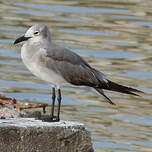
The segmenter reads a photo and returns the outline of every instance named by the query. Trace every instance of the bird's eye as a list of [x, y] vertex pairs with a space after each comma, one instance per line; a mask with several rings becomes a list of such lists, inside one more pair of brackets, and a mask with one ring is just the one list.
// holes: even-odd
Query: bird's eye
[[34, 31], [34, 35], [39, 35], [39, 32], [37, 30], [35, 33]]

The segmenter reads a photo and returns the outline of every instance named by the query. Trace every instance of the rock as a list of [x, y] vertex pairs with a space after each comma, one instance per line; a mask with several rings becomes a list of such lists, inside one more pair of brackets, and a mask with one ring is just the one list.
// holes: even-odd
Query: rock
[[5, 105], [0, 105], [0, 118], [6, 119], [7, 118], [15, 118], [20, 117], [20, 113], [15, 110], [17, 109], [13, 109], [15, 108], [11, 105], [7, 104]]
[[92, 146], [90, 134], [85, 128], [83, 124], [81, 123], [68, 121], [52, 122], [43, 122], [40, 120], [36, 120], [33, 118], [14, 118], [10, 119], [0, 119], [0, 152], [92, 152], [94, 151]]
[[13, 105], [7, 104], [3, 105], [0, 105], [0, 119], [15, 118], [25, 117], [29, 117], [40, 118], [42, 116], [41, 111], [43, 110], [39, 111], [27, 110], [23, 110], [19, 111], [19, 110], [13, 107]]

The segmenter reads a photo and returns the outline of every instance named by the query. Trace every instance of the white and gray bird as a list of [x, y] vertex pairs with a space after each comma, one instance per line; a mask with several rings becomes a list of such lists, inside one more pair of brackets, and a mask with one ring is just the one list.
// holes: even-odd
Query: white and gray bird
[[[61, 94], [60, 86], [85, 86], [93, 88], [99, 93], [105, 97], [110, 104], [115, 104], [104, 94], [103, 90], [109, 90], [133, 95], [138, 96], [135, 92], [141, 92], [139, 90], [121, 85], [108, 80], [104, 74], [92, 67], [81, 57], [77, 54], [61, 46], [54, 44], [51, 39], [51, 35], [49, 30], [47, 26], [43, 24], [36, 24], [27, 30], [25, 35], [15, 40], [14, 45], [23, 41], [27, 41], [23, 45], [21, 49], [21, 56], [24, 63], [31, 72], [36, 76], [47, 82], [53, 86], [52, 91], [52, 109], [49, 121], [59, 121], [60, 119]], [[58, 91], [58, 99], [57, 97], [58, 105], [58, 112], [56, 117], [54, 114], [54, 109], [56, 96], [55, 93], [55, 89], [59, 90]]]

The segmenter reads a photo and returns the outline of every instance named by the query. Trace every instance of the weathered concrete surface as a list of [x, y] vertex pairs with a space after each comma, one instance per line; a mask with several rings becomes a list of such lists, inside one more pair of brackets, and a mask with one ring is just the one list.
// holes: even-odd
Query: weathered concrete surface
[[11, 118], [13, 119], [0, 119], [0, 152], [93, 152], [93, 151], [90, 134], [89, 133], [85, 128], [83, 124], [76, 122], [65, 121], [57, 122], [49, 123], [51, 122], [43, 122], [40, 120], [36, 120], [33, 118], [15, 118], [17, 119]]

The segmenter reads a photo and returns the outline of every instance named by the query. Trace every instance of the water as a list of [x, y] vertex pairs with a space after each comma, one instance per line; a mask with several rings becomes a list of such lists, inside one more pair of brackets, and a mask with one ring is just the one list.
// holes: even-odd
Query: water
[[12, 44], [16, 38], [20, 36], [32, 25], [38, 23], [43, 23], [48, 25], [52, 32], [53, 39], [56, 43], [61, 44], [84, 57], [91, 65], [108, 75], [108, 77], [121, 84], [132, 86], [146, 92], [142, 97], [136, 97], [115, 93], [107, 92], [108, 96], [116, 103], [116, 106], [112, 106], [104, 102], [104, 98], [97, 95], [88, 89], [68, 88], [63, 89], [62, 119], [79, 121], [84, 123], [91, 132], [94, 146], [96, 152], [143, 152], [148, 152], [152, 151], [152, 113], [151, 115], [152, 104], [152, 48], [151, 44], [152, 40], [152, 1], [150, 0], [105, 0], [83, 0], [85, 1], [77, 0], [73, 1], [67, 0], [61, 1], [51, 0], [45, 0], [41, 1], [31, 0], [26, 2], [17, 0], [1, 0], [0, 5], [1, 20], [0, 25], [0, 91], [9, 96], [19, 99], [37, 102], [50, 103], [50, 86], [34, 76], [28, 71], [21, 61], [20, 56], [20, 49], [21, 45], [15, 46]]

